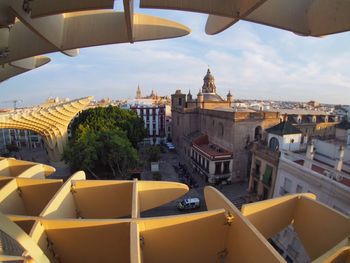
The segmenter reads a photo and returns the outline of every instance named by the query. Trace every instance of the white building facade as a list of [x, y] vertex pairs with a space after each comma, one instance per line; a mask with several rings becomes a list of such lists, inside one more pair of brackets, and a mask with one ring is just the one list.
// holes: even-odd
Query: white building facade
[[135, 105], [130, 107], [130, 109], [136, 112], [138, 116], [142, 118], [144, 122], [144, 125], [147, 130], [148, 137], [144, 140], [146, 144], [159, 144], [165, 141], [167, 137], [166, 128], [166, 109], [165, 105]]
[[282, 195], [296, 193], [307, 192], [315, 194], [318, 200], [327, 205], [345, 214], [350, 215], [350, 175], [342, 172], [316, 161], [307, 158], [302, 155], [292, 153], [282, 153], [278, 169], [276, 183], [273, 197], [284, 196]]
[[19, 148], [27, 148], [32, 149], [40, 147], [43, 147], [41, 136], [37, 134], [34, 132], [26, 130], [8, 129], [0, 129], [0, 151], [6, 151], [6, 146], [12, 144], [16, 145]]
[[[277, 174], [277, 178], [273, 197], [296, 193], [312, 193], [316, 195], [318, 200], [332, 208], [345, 214], [350, 215], [350, 175], [319, 162], [312, 159], [315, 153], [309, 146], [307, 154], [310, 158], [303, 155], [290, 152], [282, 152], [280, 159]], [[274, 237], [273, 242], [278, 247], [281, 254], [285, 257], [288, 262], [309, 263], [310, 259], [300, 242], [292, 227], [288, 227]]]

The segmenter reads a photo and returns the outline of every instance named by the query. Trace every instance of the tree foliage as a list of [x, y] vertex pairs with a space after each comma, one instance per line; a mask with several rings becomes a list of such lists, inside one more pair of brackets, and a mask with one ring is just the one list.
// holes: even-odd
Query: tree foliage
[[155, 145], [151, 145], [146, 148], [146, 152], [148, 156], [148, 161], [151, 162], [158, 162], [160, 158], [161, 150], [160, 152], [160, 147]]
[[110, 106], [106, 108], [97, 108], [84, 111], [79, 115], [71, 125], [72, 135], [64, 152], [63, 158], [70, 166], [72, 171], [83, 170], [88, 171], [94, 178], [101, 178], [100, 174], [104, 174], [108, 178], [126, 178], [129, 169], [136, 167], [139, 161], [137, 152], [135, 148], [138, 142], [142, 140], [146, 134], [142, 120], [133, 112]]
[[71, 126], [72, 136], [73, 140], [79, 137], [79, 127], [82, 123], [84, 126], [88, 126], [96, 132], [103, 131], [113, 130], [117, 127], [126, 132], [128, 138], [134, 147], [137, 147], [137, 143], [143, 140], [147, 134], [146, 130], [142, 119], [138, 117], [136, 113], [132, 111], [127, 110], [112, 106], [106, 107], [100, 107], [86, 110], [80, 113], [78, 117], [74, 119], [74, 120]]

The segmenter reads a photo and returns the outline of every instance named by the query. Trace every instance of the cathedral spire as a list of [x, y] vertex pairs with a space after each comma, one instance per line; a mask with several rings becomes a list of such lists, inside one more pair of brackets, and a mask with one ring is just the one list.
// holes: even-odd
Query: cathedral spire
[[136, 95], [136, 99], [141, 99], [142, 95], [141, 96], [141, 91], [139, 85], [139, 83], [137, 88]]
[[192, 100], [192, 95], [190, 89], [187, 95], [187, 100], [190, 101]]

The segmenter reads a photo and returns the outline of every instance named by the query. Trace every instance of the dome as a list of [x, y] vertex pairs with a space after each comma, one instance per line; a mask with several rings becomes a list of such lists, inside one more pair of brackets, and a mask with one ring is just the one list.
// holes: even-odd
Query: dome
[[204, 78], [204, 80], [215, 80], [214, 76], [212, 75], [210, 70], [208, 67], [207, 73]]
[[202, 92], [205, 93], [216, 93], [215, 79], [211, 73], [209, 68], [208, 67], [207, 73], [204, 78], [204, 82], [202, 88]]

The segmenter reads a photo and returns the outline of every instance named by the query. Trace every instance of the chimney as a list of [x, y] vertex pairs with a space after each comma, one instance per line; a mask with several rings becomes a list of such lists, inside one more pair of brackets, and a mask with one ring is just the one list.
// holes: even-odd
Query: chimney
[[304, 166], [310, 169], [312, 169], [312, 161], [314, 158], [315, 153], [314, 148], [314, 141], [312, 140], [307, 146], [306, 158], [304, 162]]
[[338, 157], [336, 159], [335, 163], [335, 167], [334, 167], [337, 171], [341, 171], [342, 169], [343, 163], [344, 151], [345, 153], [344, 148], [345, 147], [341, 146], [340, 145], [338, 153]]

